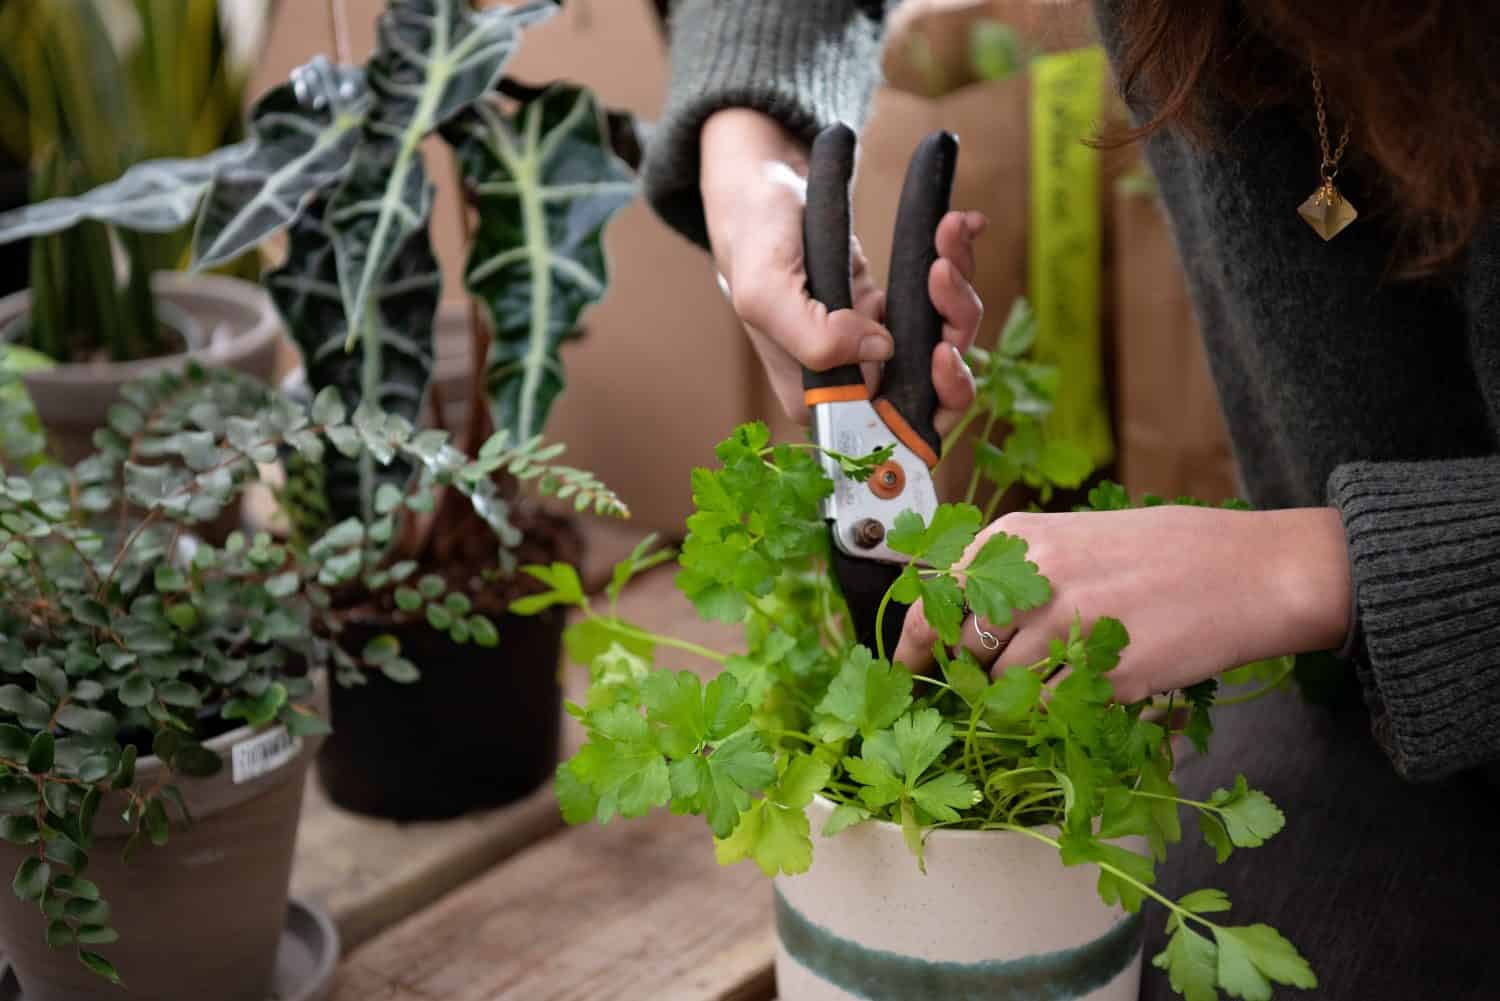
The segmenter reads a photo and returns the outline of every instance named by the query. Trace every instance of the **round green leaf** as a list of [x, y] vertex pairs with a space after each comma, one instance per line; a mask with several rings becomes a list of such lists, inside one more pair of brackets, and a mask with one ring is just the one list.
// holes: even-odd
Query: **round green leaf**
[[50, 866], [35, 856], [31, 856], [22, 861], [13, 880], [13, 890], [19, 899], [29, 901], [40, 899], [47, 886], [51, 873]]

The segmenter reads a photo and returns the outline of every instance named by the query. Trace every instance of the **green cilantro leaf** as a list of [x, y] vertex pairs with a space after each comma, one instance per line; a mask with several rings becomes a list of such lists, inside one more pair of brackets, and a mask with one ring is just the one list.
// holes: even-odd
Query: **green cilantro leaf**
[[956, 656], [950, 658], [943, 644], [936, 644], [934, 652], [947, 684], [971, 707], [981, 704], [991, 684], [989, 678], [968, 650], [961, 647]]
[[953, 728], [936, 708], [927, 708], [906, 715], [895, 721], [892, 734], [908, 790], [914, 788], [916, 783], [953, 741]]
[[905, 784], [881, 761], [867, 756], [858, 758], [845, 758], [843, 764], [850, 777], [861, 785], [860, 794], [866, 805], [872, 809], [878, 809], [897, 801], [905, 792]]
[[598, 797], [591, 786], [575, 773], [573, 761], [560, 764], [556, 774], [554, 789], [565, 822], [572, 826], [587, 823], [595, 818], [598, 806]]
[[982, 520], [982, 514], [977, 507], [966, 504], [943, 504], [936, 509], [931, 522], [924, 525], [920, 516], [911, 511], [904, 511], [896, 518], [893, 528], [887, 536], [887, 544], [893, 549], [939, 569], [946, 569], [958, 560], [978, 533]]
[[779, 804], [790, 809], [802, 809], [812, 802], [813, 798], [827, 785], [832, 773], [832, 767], [826, 762], [809, 755], [799, 754], [792, 758], [776, 786], [770, 795]]
[[1211, 711], [1219, 684], [1213, 679], [1208, 679], [1183, 690], [1183, 694], [1191, 707], [1189, 719], [1183, 731], [1199, 754], [1206, 754], [1213, 728]]
[[1214, 932], [1218, 947], [1218, 983], [1229, 995], [1249, 1001], [1271, 1001], [1273, 982], [1305, 989], [1315, 988], [1318, 982], [1310, 967], [1293, 945], [1272, 928], [1264, 923], [1240, 927], [1216, 927]]
[[821, 832], [824, 837], [831, 837], [870, 818], [871, 814], [869, 810], [851, 803], [842, 803], [836, 807], [826, 822]]
[[911, 791], [914, 803], [938, 822], [954, 822], [960, 819], [959, 812], [973, 807], [980, 801], [981, 795], [977, 787], [963, 774], [956, 772], [943, 772]]
[[1090, 670], [1102, 673], [1110, 672], [1118, 664], [1121, 653], [1129, 643], [1129, 635], [1124, 625], [1117, 619], [1105, 617], [1096, 621], [1083, 645], [1083, 664], [1074, 666], [1085, 666]]
[[690, 672], [657, 671], [650, 674], [641, 686], [642, 701], [647, 711], [647, 719], [655, 727], [659, 747], [670, 758], [682, 758], [694, 753], [699, 749], [707, 735], [707, 724], [704, 712], [702, 686], [698, 677]]
[[533, 615], [555, 605], [580, 606], [586, 602], [584, 591], [576, 570], [568, 564], [557, 562], [548, 567], [536, 565], [523, 567], [522, 571], [549, 587], [547, 591], [515, 600], [510, 604], [510, 611], [519, 615]]
[[843, 739], [858, 733], [867, 737], [891, 725], [911, 703], [913, 680], [910, 673], [885, 661], [876, 660], [864, 647], [855, 647], [849, 654], [815, 711], [821, 716], [815, 735], [826, 741]]
[[809, 822], [804, 809], [814, 794], [826, 785], [831, 772], [827, 764], [803, 754], [792, 760], [777, 785], [740, 815], [738, 822], [728, 836], [716, 839], [716, 856], [723, 865], [752, 858], [766, 875], [773, 876], [779, 872], [791, 875], [805, 872], [811, 863], [812, 851]]
[[1002, 627], [1010, 623], [1014, 612], [1037, 608], [1051, 599], [1050, 583], [1040, 574], [1036, 565], [1026, 560], [1027, 542], [1017, 537], [999, 533], [987, 540], [973, 561], [965, 569], [965, 592], [969, 605], [979, 616], [995, 626]]
[[1185, 926], [1179, 926], [1171, 936], [1165, 949], [1151, 960], [1154, 966], [1167, 972], [1170, 986], [1187, 1001], [1218, 1001], [1218, 950], [1213, 941]]
[[1006, 669], [1005, 673], [985, 689], [982, 699], [986, 721], [994, 728], [1001, 729], [1027, 718], [1040, 701], [1043, 684], [1040, 677], [1035, 673], [1019, 665], [1012, 665]]
[[1244, 775], [1237, 775], [1233, 790], [1215, 790], [1210, 799], [1225, 827], [1229, 838], [1236, 847], [1258, 847], [1279, 832], [1285, 825], [1285, 816], [1264, 793], [1249, 788]]

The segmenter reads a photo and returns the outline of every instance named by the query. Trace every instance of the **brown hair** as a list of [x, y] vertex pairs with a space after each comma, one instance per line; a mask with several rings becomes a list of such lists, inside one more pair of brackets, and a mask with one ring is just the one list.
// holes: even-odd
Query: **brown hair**
[[1137, 137], [1171, 126], [1201, 140], [1207, 139], [1206, 97], [1243, 109], [1299, 101], [1312, 108], [1309, 65], [1316, 65], [1325, 84], [1333, 128], [1351, 122], [1351, 155], [1375, 165], [1402, 242], [1407, 272], [1432, 271], [1462, 249], [1500, 189], [1500, 84], [1491, 72], [1498, 39], [1493, 4], [1468, 0], [1121, 0], [1124, 47], [1120, 69], [1121, 88], [1132, 103], [1143, 100], [1152, 116], [1130, 135]]

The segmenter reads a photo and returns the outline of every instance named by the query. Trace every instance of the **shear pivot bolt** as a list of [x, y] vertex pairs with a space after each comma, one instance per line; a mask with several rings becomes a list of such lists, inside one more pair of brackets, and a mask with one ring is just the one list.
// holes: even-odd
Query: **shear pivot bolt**
[[900, 464], [894, 461], [888, 461], [876, 467], [867, 483], [872, 493], [885, 500], [895, 499], [903, 492], [905, 485], [905, 474]]
[[881, 544], [885, 536], [885, 530], [883, 524], [874, 518], [866, 518], [856, 523], [854, 527], [854, 541], [860, 548], [872, 549]]

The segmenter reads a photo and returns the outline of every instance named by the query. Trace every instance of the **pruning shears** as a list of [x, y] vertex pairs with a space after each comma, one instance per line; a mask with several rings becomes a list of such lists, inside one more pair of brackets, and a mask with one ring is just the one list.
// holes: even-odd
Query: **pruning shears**
[[[939, 402], [931, 378], [932, 354], [942, 338], [943, 320], [928, 296], [929, 274], [937, 256], [934, 234], [950, 203], [958, 150], [956, 136], [938, 131], [921, 141], [907, 170], [896, 219], [885, 321], [894, 338], [894, 355], [884, 364], [878, 397], [872, 400], [859, 365], [845, 365], [822, 372], [804, 371], [804, 398], [811, 411], [814, 439], [821, 448], [859, 458], [889, 446], [891, 454], [864, 482], [848, 476], [836, 458], [823, 454], [821, 463], [836, 487], [823, 506], [831, 534], [833, 571], [848, 606], [859, 642], [874, 650], [878, 606], [908, 559], [890, 548], [886, 540], [898, 515], [909, 509], [929, 524], [939, 504], [932, 473], [941, 456], [942, 441], [932, 421]], [[810, 159], [803, 235], [808, 294], [831, 311], [852, 307], [850, 185], [858, 139], [849, 127], [836, 123], [815, 139]], [[905, 608], [888, 608], [883, 626], [885, 649], [892, 652], [900, 635]]]

